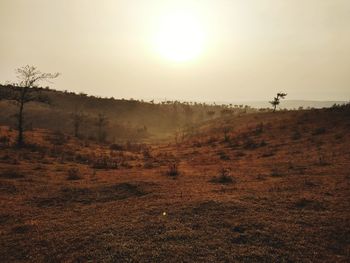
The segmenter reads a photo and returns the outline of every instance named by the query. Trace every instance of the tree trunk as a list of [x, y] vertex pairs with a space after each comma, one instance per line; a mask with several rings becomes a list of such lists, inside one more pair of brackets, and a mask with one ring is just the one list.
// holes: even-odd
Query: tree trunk
[[23, 113], [24, 103], [23, 99], [20, 103], [19, 111], [18, 116], [18, 132], [17, 145], [20, 147], [22, 147], [24, 142], [23, 133]]
[[102, 126], [100, 123], [98, 126], [98, 139], [101, 144], [102, 141]]
[[78, 120], [76, 120], [74, 126], [74, 135], [77, 139], [79, 136], [79, 125], [80, 127]]

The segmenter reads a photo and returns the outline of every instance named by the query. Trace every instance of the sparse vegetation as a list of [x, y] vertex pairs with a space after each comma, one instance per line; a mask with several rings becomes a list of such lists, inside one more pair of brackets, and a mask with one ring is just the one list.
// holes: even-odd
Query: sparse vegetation
[[79, 169], [74, 167], [75, 168], [72, 168], [68, 169], [68, 173], [67, 180], [79, 180], [83, 178], [81, 177]]
[[1, 172], [0, 173], [0, 178], [11, 179], [17, 179], [26, 177], [21, 173], [17, 171], [13, 170], [6, 170]]
[[320, 128], [316, 128], [312, 133], [312, 135], [316, 135], [315, 136], [323, 134], [327, 131], [326, 130], [324, 127], [318, 127]]
[[[348, 229], [348, 221], [338, 219], [347, 217], [349, 210], [346, 206], [349, 162], [347, 156], [349, 144], [347, 117], [340, 111], [320, 110], [308, 113], [308, 121], [300, 122], [301, 113], [295, 112], [248, 114], [244, 116], [228, 115], [214, 119], [196, 127], [196, 132], [186, 131], [186, 139], [180, 132], [178, 145], [173, 145], [173, 140], [158, 142], [116, 141], [112, 144], [100, 143], [97, 130], [92, 121], [94, 115], [88, 116], [79, 133], [86, 135], [86, 130], [92, 125], [91, 134], [97, 133], [95, 140], [76, 138], [65, 133], [43, 129], [26, 130], [26, 146], [19, 149], [10, 144], [16, 140], [16, 132], [7, 128], [0, 128], [0, 136], [11, 142], [7, 147], [0, 143], [0, 196], [3, 204], [0, 213], [3, 236], [0, 247], [8, 262], [18, 262], [18, 254], [13, 252], [13, 244], [20, 248], [29, 262], [43, 262], [53, 259], [57, 261], [83, 261], [87, 258], [100, 262], [133, 260], [138, 262], [144, 259], [158, 261], [171, 259], [176, 248], [176, 260], [190, 262], [203, 256], [212, 261], [276, 261], [331, 260], [346, 255], [346, 237], [336, 238], [343, 229]], [[228, 133], [228, 142], [223, 142], [222, 121], [235, 123], [235, 130]], [[135, 252], [134, 247], [119, 246], [120, 242], [124, 244], [136, 244], [141, 255]], [[288, 245], [291, 241], [302, 252], [296, 253]], [[320, 126], [326, 130], [319, 135], [312, 135]], [[270, 251], [257, 257], [250, 251]], [[200, 253], [192, 249], [188, 244], [202, 248]], [[303, 137], [297, 139], [293, 136], [297, 131]], [[306, 254], [311, 249], [320, 256]], [[52, 225], [60, 226], [60, 232], [55, 231]], [[55, 248], [46, 252], [47, 245]], [[132, 219], [132, 230], [127, 222]], [[67, 249], [68, 242], [74, 253]], [[276, 237], [282, 230], [285, 235]], [[222, 237], [229, 237], [230, 243]], [[331, 246], [337, 246], [336, 253]], [[57, 243], [57, 236], [62, 242]], [[108, 242], [109, 250], [105, 249]]]
[[176, 162], [174, 161], [169, 163], [167, 168], [166, 175], [170, 176], [171, 177], [176, 177], [180, 175], [179, 166], [180, 165]]
[[14, 84], [12, 91], [8, 95], [8, 99], [13, 101], [17, 104], [18, 108], [17, 119], [17, 127], [18, 131], [17, 144], [18, 146], [22, 147], [24, 143], [23, 133], [24, 127], [24, 106], [28, 103], [34, 101], [42, 103], [48, 103], [49, 101], [47, 97], [42, 95], [38, 89], [36, 89], [38, 82], [43, 81], [50, 79], [57, 78], [59, 75], [59, 73], [53, 73], [55, 74], [47, 73], [43, 73], [39, 71], [36, 67], [27, 65], [23, 67], [16, 69], [17, 77], [19, 79], [19, 83]]
[[117, 161], [114, 159], [107, 156], [98, 156], [100, 157], [96, 157], [93, 161], [92, 159], [92, 168], [97, 169], [118, 169], [119, 166]]
[[287, 95], [286, 93], [279, 92], [281, 93], [277, 93], [276, 97], [274, 97], [274, 100], [269, 102], [273, 107], [273, 112], [277, 111], [276, 110], [276, 108], [280, 103], [280, 99], [284, 99]]
[[211, 181], [212, 183], [227, 184], [231, 184], [237, 181], [230, 175], [230, 170], [226, 168], [221, 168], [219, 172], [219, 175], [212, 178]]

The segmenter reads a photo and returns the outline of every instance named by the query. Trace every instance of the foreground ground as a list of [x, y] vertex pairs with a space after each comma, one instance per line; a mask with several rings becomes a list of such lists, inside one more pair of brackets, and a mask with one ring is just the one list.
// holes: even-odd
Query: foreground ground
[[[27, 132], [26, 139], [33, 143], [20, 151], [10, 146], [15, 137], [15, 132], [5, 127], [1, 127], [0, 179], [0, 262], [297, 262], [350, 262], [350, 119], [348, 110], [328, 110], [268, 113], [255, 114], [219, 119], [177, 138], [177, 143], [154, 145], [97, 145], [91, 142], [77, 140], [58, 133], [41, 130]], [[178, 162], [178, 174], [168, 169]]]

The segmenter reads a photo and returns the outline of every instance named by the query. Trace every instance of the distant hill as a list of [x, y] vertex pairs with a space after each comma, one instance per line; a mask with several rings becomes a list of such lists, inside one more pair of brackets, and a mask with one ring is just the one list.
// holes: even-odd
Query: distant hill
[[[192, 130], [196, 126], [201, 123], [220, 116], [228, 116], [261, 111], [269, 111], [271, 107], [267, 101], [252, 101], [225, 103], [210, 103], [169, 101], [147, 102], [140, 100], [131, 100], [95, 97], [82, 93], [77, 94], [73, 92], [52, 90], [48, 88], [36, 88], [34, 89], [49, 99], [50, 104], [28, 103], [25, 107], [25, 123], [27, 129], [36, 128], [45, 128], [74, 135], [74, 120], [78, 115], [81, 120], [79, 126], [79, 136], [82, 138], [97, 139], [99, 130], [98, 123], [99, 116], [103, 116], [105, 123], [103, 127], [104, 140], [111, 142], [130, 140], [136, 140], [141, 141], [166, 138], [175, 132], [182, 132]], [[335, 104], [342, 104], [346, 101], [317, 101], [295, 100], [282, 100], [279, 109], [320, 108], [329, 107]], [[0, 102], [0, 125], [8, 125], [15, 128], [16, 122], [17, 107], [9, 98]], [[14, 92], [13, 86], [7, 85], [0, 85], [0, 91], [9, 94]]]
[[[50, 105], [35, 103], [29, 103], [25, 105], [25, 117], [27, 129], [34, 128], [43, 128], [66, 133], [74, 134], [74, 121], [77, 117], [82, 118], [79, 129], [80, 137], [85, 138], [96, 139], [98, 130], [98, 116], [103, 115], [106, 120], [104, 127], [105, 139], [110, 142], [114, 142], [128, 140], [146, 140], [154, 138], [158, 139], [166, 137], [174, 132], [179, 130], [190, 129], [197, 124], [225, 114], [237, 114], [256, 111], [248, 107], [239, 107], [235, 109], [230, 109], [226, 106], [215, 105], [211, 105], [204, 103], [193, 103], [174, 101], [163, 101], [159, 103], [109, 98], [103, 98], [91, 96], [82, 93], [78, 94], [66, 91], [58, 91], [45, 88], [37, 88], [34, 90], [49, 98]], [[15, 128], [16, 121], [17, 107], [10, 98], [0, 101], [0, 125], [8, 125]], [[14, 93], [13, 87], [9, 85], [0, 85], [0, 91], [4, 91], [5, 95]]]

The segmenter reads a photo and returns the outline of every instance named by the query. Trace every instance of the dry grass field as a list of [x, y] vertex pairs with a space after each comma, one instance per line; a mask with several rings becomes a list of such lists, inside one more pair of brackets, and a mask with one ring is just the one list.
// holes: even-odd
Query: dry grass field
[[342, 109], [256, 113], [212, 120], [177, 140], [152, 144], [100, 145], [88, 140], [79, 140], [60, 133], [36, 129], [25, 133], [27, 146], [20, 150], [13, 147], [16, 132], [1, 126], [0, 178], [0, 262], [350, 262], [350, 113], [347, 108]]

